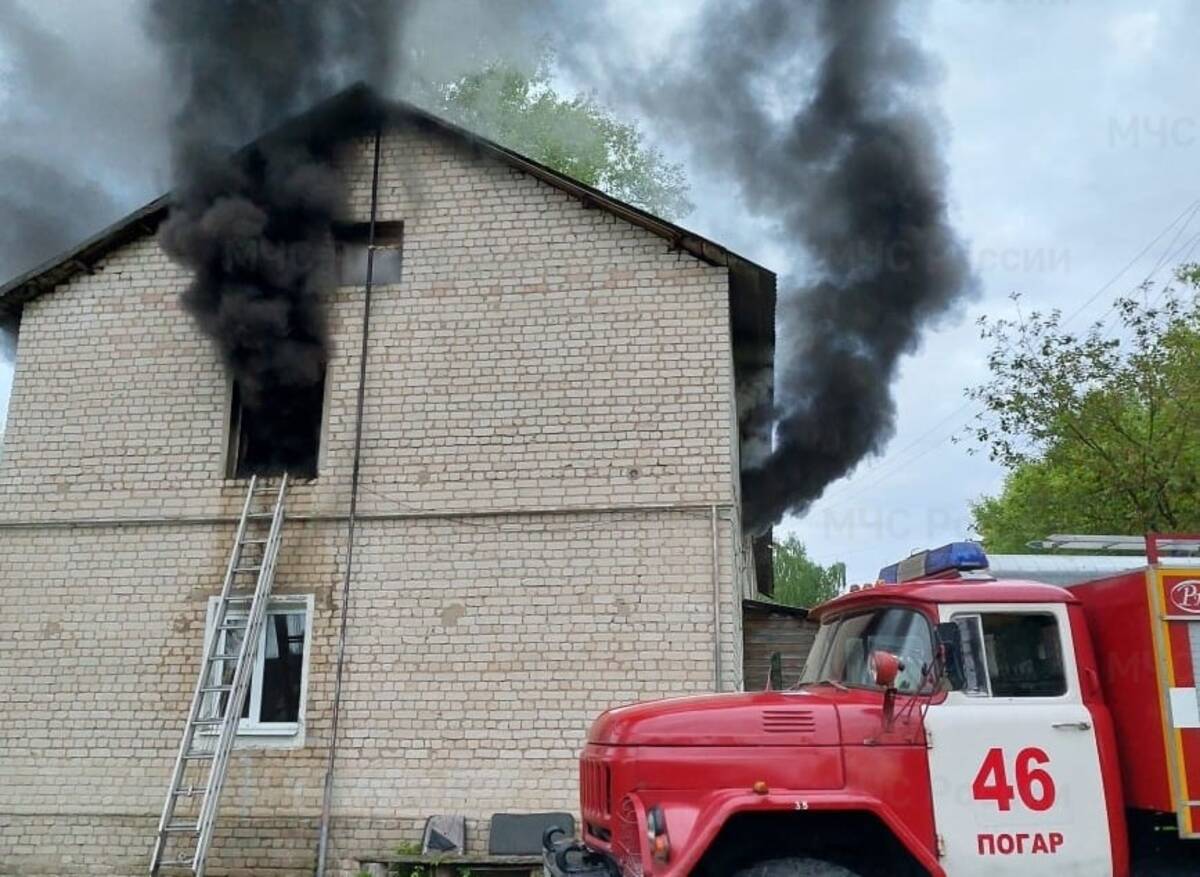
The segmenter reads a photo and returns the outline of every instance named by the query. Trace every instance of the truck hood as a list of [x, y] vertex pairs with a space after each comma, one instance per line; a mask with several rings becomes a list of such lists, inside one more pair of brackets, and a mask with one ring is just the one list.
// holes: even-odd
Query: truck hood
[[593, 723], [588, 736], [588, 743], [607, 746], [837, 746], [840, 741], [838, 709], [830, 699], [806, 691], [794, 693], [733, 693], [674, 698], [622, 706], [606, 711]]

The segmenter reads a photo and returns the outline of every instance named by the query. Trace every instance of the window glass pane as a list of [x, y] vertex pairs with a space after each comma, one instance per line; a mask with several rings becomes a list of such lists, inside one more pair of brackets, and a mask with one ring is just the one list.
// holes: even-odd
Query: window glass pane
[[837, 621], [833, 621], [822, 624], [819, 629], [812, 645], [801, 676], [801, 683], [810, 683], [819, 681], [822, 677], [824, 664], [829, 654], [830, 646], [837, 627]]
[[[927, 674], [933, 659], [933, 648], [929, 623], [921, 614], [906, 609], [883, 609], [848, 617], [837, 623], [822, 627], [805, 671], [805, 682], [829, 680], [855, 686], [876, 687], [868, 661], [873, 651], [880, 650], [894, 654], [901, 659], [903, 666], [895, 684], [900, 691], [916, 691]], [[826, 651], [823, 657], [818, 654], [818, 648]]]
[[[338, 282], [340, 286], [362, 286], [366, 283], [368, 246], [364, 243], [343, 243], [338, 245]], [[402, 250], [396, 246], [376, 246], [374, 253], [374, 258], [372, 266], [372, 285], [395, 284], [401, 282], [402, 260]]]
[[1066, 680], [1057, 621], [1051, 614], [989, 613], [982, 615], [984, 646], [993, 695], [999, 697], [1033, 697], [1058, 696], [1067, 692]]
[[948, 674], [953, 680], [956, 676], [955, 689], [974, 696], [986, 696], [990, 693], [985, 662], [981, 621], [979, 615], [963, 615], [953, 617], [953, 622], [958, 628], [961, 643], [960, 666]]
[[305, 641], [306, 613], [269, 613], [266, 622], [266, 632], [263, 656], [263, 688], [259, 721], [265, 723], [298, 722]]

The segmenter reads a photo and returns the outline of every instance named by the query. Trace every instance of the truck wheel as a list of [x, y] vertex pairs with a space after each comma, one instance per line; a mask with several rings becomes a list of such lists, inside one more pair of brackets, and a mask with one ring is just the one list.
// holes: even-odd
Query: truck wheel
[[858, 877], [855, 873], [841, 866], [827, 862], [808, 858], [787, 858], [759, 862], [736, 873], [735, 877]]

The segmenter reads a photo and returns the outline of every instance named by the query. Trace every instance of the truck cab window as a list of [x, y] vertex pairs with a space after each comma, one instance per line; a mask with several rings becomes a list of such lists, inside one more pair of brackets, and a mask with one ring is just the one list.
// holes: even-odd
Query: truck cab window
[[967, 693], [1000, 697], [1056, 697], [1066, 693], [1067, 687], [1058, 623], [1054, 616], [1046, 613], [983, 613], [969, 616], [958, 616], [954, 619], [962, 631], [966, 662], [970, 664], [982, 663], [985, 667], [988, 687], [984, 688], [981, 679], [967, 685]]
[[822, 625], [809, 656], [801, 681], [805, 683], [828, 681], [856, 687], [876, 687], [868, 660], [873, 651], [880, 650], [897, 655], [903, 663], [903, 668], [896, 681], [897, 690], [913, 692], [917, 691], [933, 659], [933, 650], [930, 624], [922, 614], [908, 609], [886, 608], [839, 618]]

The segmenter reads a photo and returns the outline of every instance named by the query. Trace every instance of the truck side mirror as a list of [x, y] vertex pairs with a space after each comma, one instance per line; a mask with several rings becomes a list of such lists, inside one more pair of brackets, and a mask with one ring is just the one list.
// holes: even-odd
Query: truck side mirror
[[875, 684], [886, 689], [891, 689], [895, 687], [895, 681], [902, 667], [902, 661], [895, 655], [882, 650], [875, 650], [871, 656], [870, 663]]
[[939, 623], [936, 628], [936, 634], [944, 676], [948, 679], [953, 690], [962, 690], [965, 686], [965, 677], [963, 669], [963, 649], [962, 630], [956, 622], [951, 621]]

